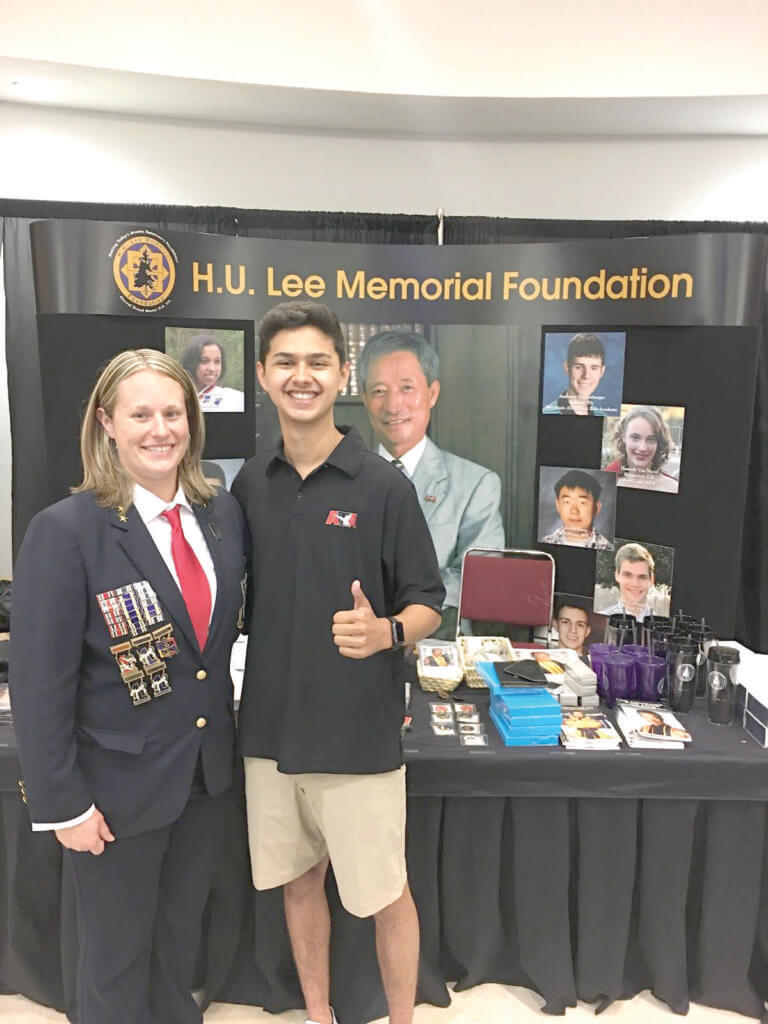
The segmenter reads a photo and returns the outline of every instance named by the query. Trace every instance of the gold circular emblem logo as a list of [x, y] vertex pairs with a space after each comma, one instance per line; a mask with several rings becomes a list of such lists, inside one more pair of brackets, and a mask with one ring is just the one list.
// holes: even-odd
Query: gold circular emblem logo
[[135, 309], [143, 311], [154, 311], [167, 303], [175, 284], [176, 274], [176, 255], [169, 246], [157, 236], [138, 232], [130, 235], [121, 242], [114, 253], [112, 262], [114, 280], [124, 300]]

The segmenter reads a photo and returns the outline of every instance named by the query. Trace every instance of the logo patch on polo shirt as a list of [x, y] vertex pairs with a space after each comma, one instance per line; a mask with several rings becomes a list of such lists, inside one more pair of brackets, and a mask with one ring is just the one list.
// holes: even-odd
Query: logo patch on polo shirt
[[349, 528], [356, 528], [357, 522], [357, 512], [348, 512], [337, 510], [330, 510], [324, 524]]

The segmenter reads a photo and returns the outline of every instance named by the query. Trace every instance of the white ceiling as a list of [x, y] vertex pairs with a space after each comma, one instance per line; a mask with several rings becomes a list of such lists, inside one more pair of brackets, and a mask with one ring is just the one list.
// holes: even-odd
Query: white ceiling
[[295, 130], [494, 137], [557, 135], [767, 135], [768, 127], [768, 0], [577, 0], [336, 0], [330, 5], [311, 0], [217, 0], [165, 0], [160, 4], [125, 4], [124, 0], [0, 0], [0, 100], [158, 117], [253, 124]]

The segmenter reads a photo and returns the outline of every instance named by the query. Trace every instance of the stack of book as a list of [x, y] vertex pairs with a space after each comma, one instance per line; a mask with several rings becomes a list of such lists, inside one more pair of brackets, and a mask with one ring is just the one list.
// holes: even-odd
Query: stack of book
[[568, 749], [618, 749], [621, 743], [620, 736], [605, 713], [591, 709], [572, 709], [564, 712], [560, 735], [561, 743]]
[[565, 648], [552, 648], [545, 650], [536, 650], [516, 648], [512, 651], [513, 661], [533, 660], [538, 663], [544, 674], [548, 690], [557, 699], [564, 711], [571, 708], [599, 708], [596, 675], [588, 665], [584, 663], [575, 651]]
[[691, 742], [692, 737], [671, 711], [657, 703], [618, 700], [616, 704], [616, 723], [629, 746], [636, 749], [654, 748], [659, 749], [684, 749], [687, 744]]

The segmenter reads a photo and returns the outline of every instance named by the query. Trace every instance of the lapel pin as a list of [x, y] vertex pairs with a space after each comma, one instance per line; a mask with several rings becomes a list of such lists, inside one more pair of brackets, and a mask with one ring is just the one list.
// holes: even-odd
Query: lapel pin
[[122, 523], [127, 523], [127, 518], [125, 514], [124, 508], [122, 506], [118, 506], [117, 509], [119, 520]]
[[432, 494], [426, 494], [424, 497], [424, 501], [433, 503], [437, 502], [437, 496]]

